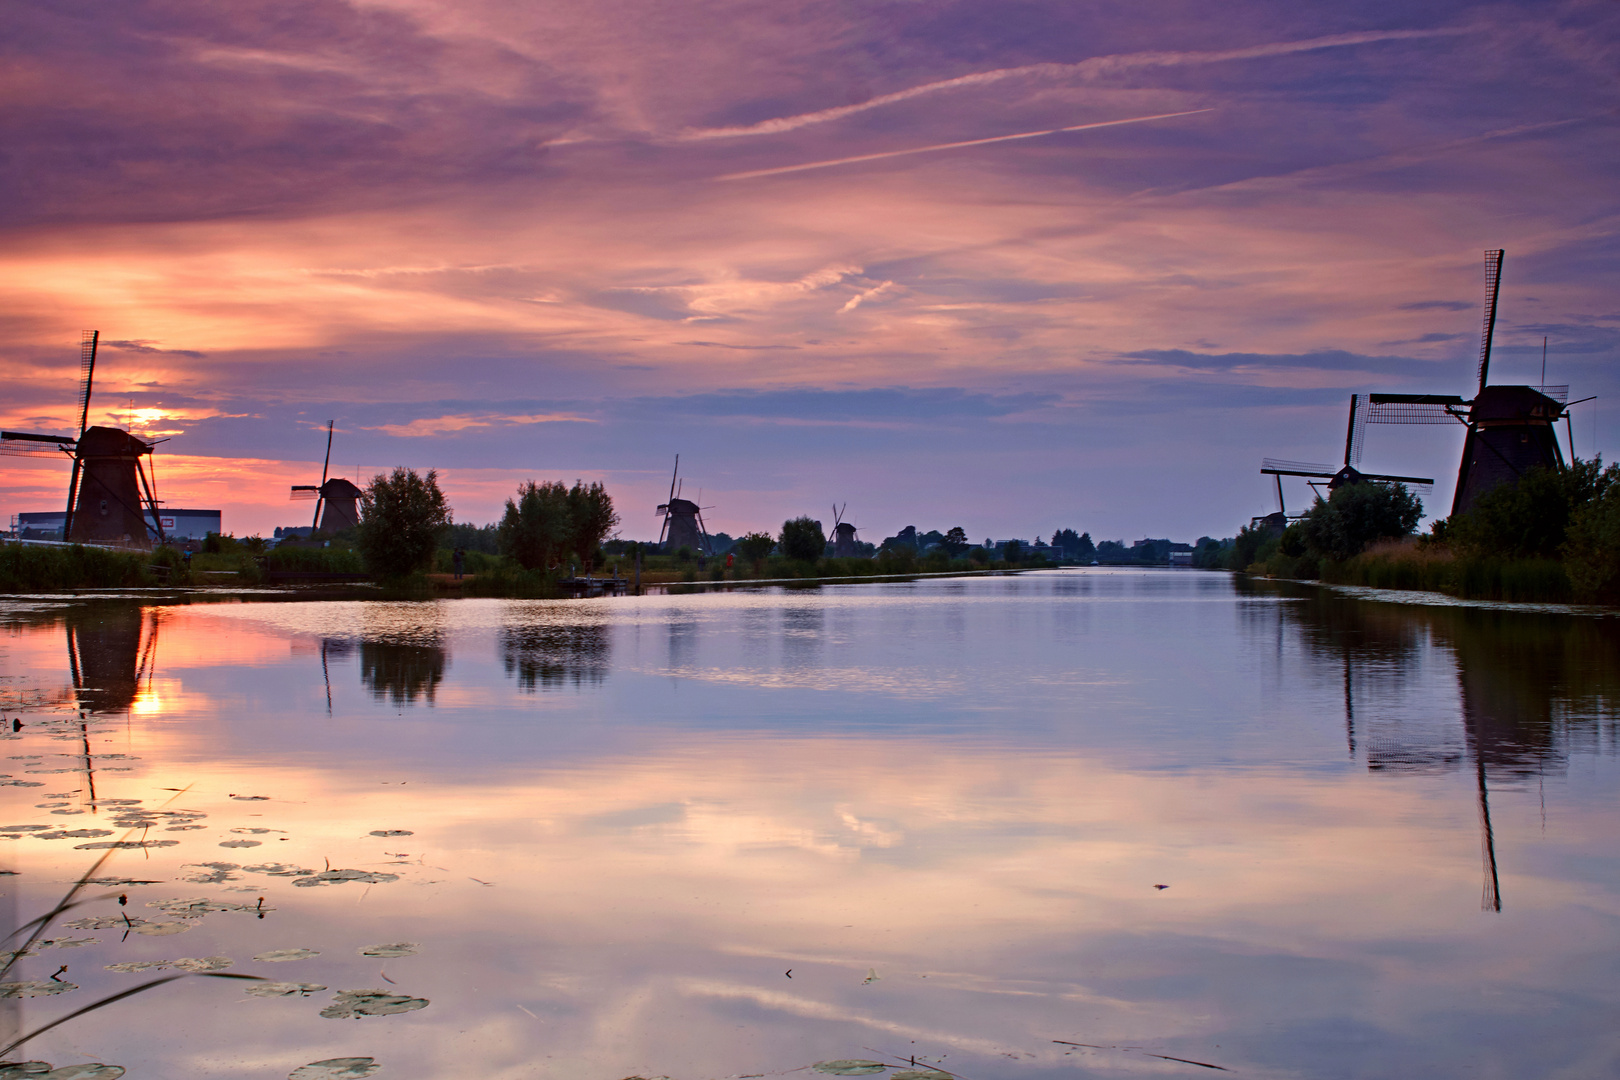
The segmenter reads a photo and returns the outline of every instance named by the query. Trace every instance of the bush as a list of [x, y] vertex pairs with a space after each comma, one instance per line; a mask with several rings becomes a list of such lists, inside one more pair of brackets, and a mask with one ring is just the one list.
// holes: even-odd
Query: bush
[[[1588, 601], [1620, 599], [1620, 483], [1608, 482], [1599, 496], [1575, 511], [1563, 550], [1572, 589], [1577, 598]], [[1611, 465], [1604, 475], [1611, 479], [1616, 467]]]
[[403, 467], [396, 467], [390, 475], [376, 474], [362, 496], [362, 514], [357, 540], [365, 565], [370, 572], [384, 578], [400, 578], [430, 566], [440, 536], [451, 523], [451, 514], [442, 491], [438, 487], [436, 470], [430, 470], [425, 477]]
[[1476, 557], [1514, 559], [1555, 559], [1559, 554], [1574, 516], [1581, 508], [1603, 496], [1616, 480], [1616, 466], [1602, 471], [1600, 460], [1578, 461], [1562, 471], [1533, 468], [1515, 483], [1502, 485], [1481, 496], [1469, 512], [1450, 517], [1444, 535], [1454, 549]]
[[820, 522], [804, 515], [784, 522], [779, 542], [783, 556], [792, 560], [814, 562], [824, 554], [826, 541]]
[[144, 553], [121, 552], [82, 546], [42, 546], [9, 543], [0, 545], [0, 592], [44, 592], [81, 587], [100, 588], [137, 587], [153, 584], [148, 565], [153, 562], [162, 563], [161, 553], [174, 551], [167, 548], [158, 549], [157, 558]]
[[498, 527], [498, 539], [501, 552], [526, 571], [556, 567], [572, 547], [573, 533], [567, 487], [561, 482], [528, 482], [519, 485], [516, 500], [507, 500], [504, 516]]
[[748, 563], [757, 565], [770, 555], [776, 544], [776, 539], [769, 534], [755, 531], [745, 534], [735, 542], [734, 549], [740, 559]]
[[1290, 527], [1289, 533], [1297, 527], [1305, 549], [1319, 557], [1342, 561], [1352, 558], [1374, 541], [1407, 536], [1413, 533], [1423, 514], [1422, 503], [1401, 484], [1363, 483], [1343, 485], [1325, 501], [1319, 498], [1301, 521]]

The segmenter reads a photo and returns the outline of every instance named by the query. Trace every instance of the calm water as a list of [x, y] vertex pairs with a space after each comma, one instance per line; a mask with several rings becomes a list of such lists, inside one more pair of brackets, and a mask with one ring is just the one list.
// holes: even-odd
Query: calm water
[[[0, 1002], [0, 1028], [24, 1031], [170, 970], [107, 971], [107, 965], [224, 957], [231, 971], [323, 988], [268, 999], [243, 992], [251, 983], [189, 976], [66, 1023], [10, 1056], [58, 1065], [98, 1060], [164, 1080], [280, 1077], [321, 1058], [373, 1056], [392, 1077], [717, 1078], [782, 1074], [833, 1058], [928, 1063], [970, 1080], [1131, 1075], [1291, 1077], [1593, 1077], [1620, 1074], [1620, 844], [1616, 712], [1620, 694], [1620, 625], [1614, 619], [1374, 602], [1193, 572], [1072, 571], [999, 578], [575, 602], [0, 605], [0, 706], [24, 726], [5, 735], [1, 816], [0, 841], [0, 915], [13, 925], [46, 910], [112, 841], [163, 843], [112, 852], [91, 902], [66, 914], [7, 978], [76, 983], [72, 992]], [[340, 992], [369, 989], [430, 1004], [393, 1015], [327, 1018]], [[203, 899], [249, 909], [198, 912], [156, 902]], [[301, 960], [254, 960], [275, 950], [310, 950]]]

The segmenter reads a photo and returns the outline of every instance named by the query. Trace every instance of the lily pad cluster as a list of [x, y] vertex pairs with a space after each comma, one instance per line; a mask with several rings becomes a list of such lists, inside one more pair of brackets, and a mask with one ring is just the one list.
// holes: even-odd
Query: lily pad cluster
[[330, 869], [305, 877], [296, 878], [292, 883], [299, 887], [315, 887], [354, 881], [373, 883], [389, 882], [398, 880], [398, 875], [382, 872], [371, 872], [354, 869]]
[[380, 990], [340, 990], [331, 1004], [321, 1010], [320, 1017], [335, 1019], [396, 1014], [423, 1009], [431, 1002], [427, 999], [390, 993]]
[[[858, 1076], [875, 1075], [893, 1067], [881, 1062], [864, 1059], [840, 1059], [819, 1062], [810, 1067], [813, 1071], [827, 1075], [846, 1076]], [[912, 1068], [900, 1069], [889, 1074], [888, 1080], [956, 1080], [953, 1074], [939, 1070]]]
[[78, 989], [77, 984], [62, 980], [49, 979], [6, 982], [0, 982], [0, 999], [28, 998], [57, 995]]
[[106, 970], [118, 972], [135, 972], [151, 970], [171, 969], [195, 973], [217, 971], [233, 966], [234, 961], [221, 955], [201, 958], [182, 958], [166, 961], [134, 961], [106, 965]]
[[115, 1080], [125, 1074], [125, 1068], [97, 1063], [74, 1064], [53, 1069], [49, 1063], [37, 1061], [0, 1064], [0, 1080]]
[[327, 1059], [302, 1066], [290, 1073], [288, 1080], [359, 1080], [376, 1072], [382, 1066], [370, 1057], [348, 1057]]
[[328, 988], [323, 984], [277, 981], [254, 982], [247, 986], [245, 992], [251, 996], [263, 998], [272, 998], [293, 996], [306, 997], [312, 993], [326, 990]]

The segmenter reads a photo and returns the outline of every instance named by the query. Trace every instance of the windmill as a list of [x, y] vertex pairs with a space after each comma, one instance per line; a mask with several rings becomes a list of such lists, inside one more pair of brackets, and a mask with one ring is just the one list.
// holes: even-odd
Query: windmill
[[1366, 473], [1356, 468], [1361, 458], [1365, 411], [1359, 395], [1351, 395], [1343, 464], [1338, 468], [1326, 465], [1269, 458], [1263, 459], [1261, 473], [1272, 476], [1275, 482], [1278, 512], [1260, 520], [1286, 528], [1287, 516], [1281, 481], [1281, 476], [1295, 476], [1307, 478], [1307, 482], [1314, 490], [1324, 483], [1331, 493], [1344, 486], [1362, 483], [1399, 483], [1426, 488], [1434, 483], [1432, 478]]
[[73, 462], [62, 533], [64, 541], [150, 546], [152, 537], [166, 541], [153, 491], [141, 462], [161, 440], [148, 441], [116, 427], [88, 426], [88, 415], [100, 331], [84, 331], [81, 339], [80, 430], [76, 437], [9, 431], [0, 432], [0, 454], [11, 456], [70, 456]]
[[833, 505], [834, 528], [833, 533], [833, 558], [859, 557], [857, 527], [842, 517], [847, 509], [847, 502], [841, 507]]
[[359, 522], [358, 501], [364, 494], [356, 485], [344, 478], [328, 478], [333, 432], [333, 421], [329, 420], [327, 444], [321, 485], [292, 485], [289, 498], [296, 501], [314, 499], [316, 504], [312, 522], [312, 535], [331, 535], [356, 526]]
[[1412, 425], [1463, 424], [1466, 433], [1451, 514], [1468, 512], [1485, 493], [1505, 483], [1513, 483], [1536, 466], [1561, 471], [1565, 465], [1554, 425], [1560, 417], [1569, 422], [1568, 404], [1568, 386], [1489, 385], [1488, 379], [1502, 268], [1506, 251], [1499, 249], [1485, 252], [1486, 291], [1476, 393], [1471, 401], [1455, 395], [1365, 394], [1362, 423]]
[[705, 555], [710, 554], [710, 544], [701, 513], [702, 508], [696, 503], [679, 497], [678, 480], [679, 455], [676, 455], [674, 472], [672, 476], [670, 495], [666, 503], [658, 506], [656, 512], [663, 515], [659, 544], [672, 553], [684, 547]]

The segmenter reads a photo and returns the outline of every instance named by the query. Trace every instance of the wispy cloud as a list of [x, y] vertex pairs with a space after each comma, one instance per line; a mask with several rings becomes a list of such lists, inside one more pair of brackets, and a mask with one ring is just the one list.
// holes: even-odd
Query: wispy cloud
[[747, 171], [718, 176], [717, 180], [728, 181], [748, 179], [855, 163], [1019, 140], [1072, 132], [1159, 120], [1210, 112], [1212, 108], [1198, 109], [1074, 125], [1064, 127], [931, 145], [765, 169]]
[[777, 134], [836, 120], [870, 110], [945, 91], [985, 86], [1013, 79], [1032, 78], [1081, 80], [1095, 79], [1135, 69], [1217, 63], [1254, 59], [1379, 42], [1464, 34], [1468, 29], [1449, 29], [1373, 31], [1342, 34], [1218, 51], [1145, 52], [1097, 57], [1070, 64], [1047, 63], [990, 70], [915, 86], [853, 104], [773, 119], [747, 125], [687, 130], [679, 139], [689, 141]]
[[594, 418], [568, 413], [528, 414], [527, 415], [457, 414], [428, 418], [421, 418], [402, 424], [365, 425], [364, 430], [379, 431], [393, 436], [412, 438], [453, 434], [471, 429], [564, 422], [579, 423], [598, 423]]

